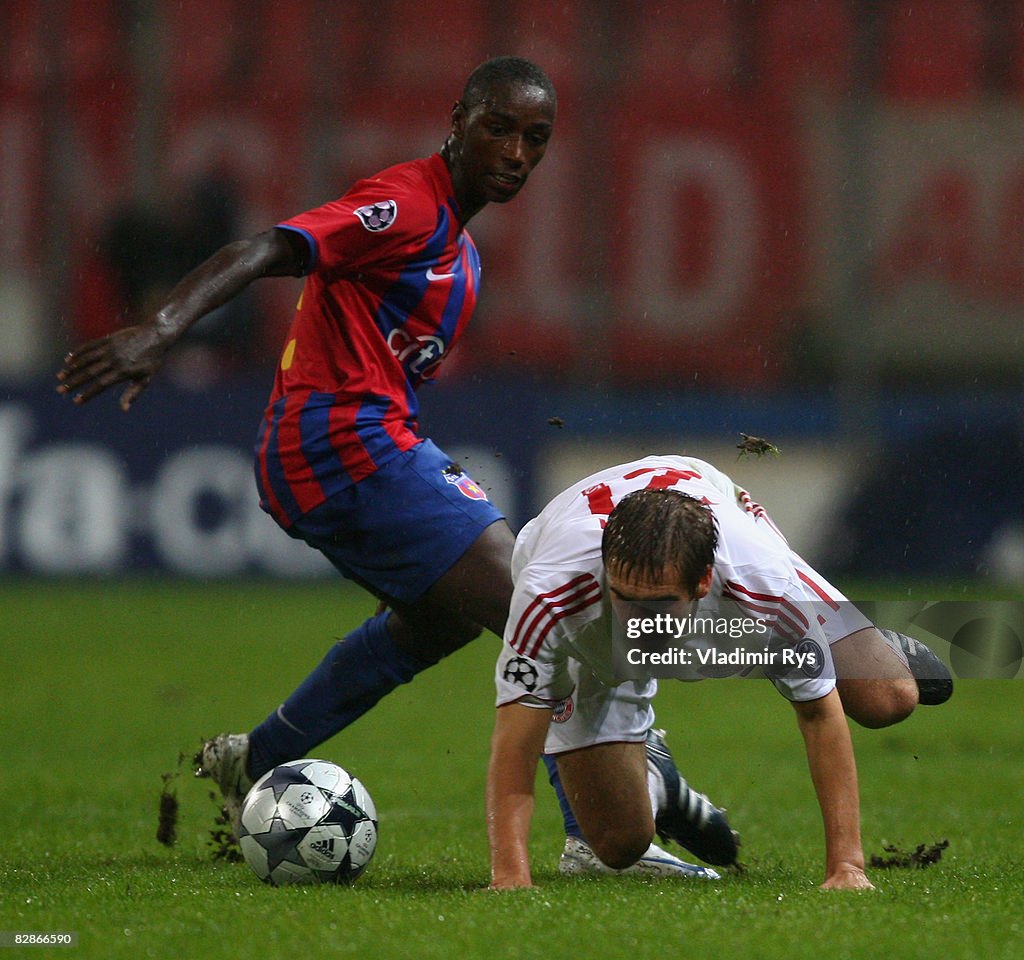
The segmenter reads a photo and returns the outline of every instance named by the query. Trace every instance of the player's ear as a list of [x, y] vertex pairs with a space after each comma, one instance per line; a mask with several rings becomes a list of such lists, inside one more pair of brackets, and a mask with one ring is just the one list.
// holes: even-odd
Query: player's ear
[[451, 109], [451, 134], [458, 139], [462, 138], [464, 132], [467, 112], [465, 105], [462, 100], [456, 100]]
[[698, 582], [694, 597], [693, 599], [699, 600], [705, 597], [710, 590], [713, 577], [713, 566], [709, 565]]

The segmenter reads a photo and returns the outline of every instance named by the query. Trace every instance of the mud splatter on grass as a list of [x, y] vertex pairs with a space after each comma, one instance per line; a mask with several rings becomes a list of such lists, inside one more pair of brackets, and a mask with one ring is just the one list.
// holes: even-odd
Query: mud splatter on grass
[[875, 854], [869, 858], [869, 866], [876, 869], [900, 869], [917, 868], [922, 869], [936, 863], [941, 859], [943, 851], [949, 847], [949, 840], [942, 840], [932, 845], [920, 844], [912, 851], [902, 850], [894, 845], [886, 845], [882, 847], [886, 856]]
[[211, 801], [220, 808], [214, 820], [214, 826], [210, 831], [207, 843], [211, 858], [216, 861], [233, 862], [239, 862], [243, 860], [241, 850], [233, 833], [229, 817], [226, 808], [219, 806], [219, 799], [215, 793], [211, 791], [209, 795]]
[[173, 847], [177, 840], [177, 830], [179, 815], [179, 803], [177, 795], [177, 785], [186, 757], [186, 753], [179, 753], [175, 770], [161, 774], [162, 786], [159, 798], [158, 813], [158, 825], [156, 835], [157, 841], [166, 847]]

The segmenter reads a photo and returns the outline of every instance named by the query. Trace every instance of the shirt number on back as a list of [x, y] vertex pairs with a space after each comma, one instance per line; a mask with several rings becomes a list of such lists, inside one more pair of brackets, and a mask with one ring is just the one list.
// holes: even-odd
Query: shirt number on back
[[[684, 480], [700, 479], [700, 474], [692, 470], [683, 470], [676, 468], [667, 468], [660, 471], [647, 467], [625, 474], [624, 479], [630, 480], [647, 473], [653, 474], [646, 486], [647, 489], [666, 489]], [[582, 495], [586, 498], [591, 513], [601, 517], [601, 527], [606, 526], [606, 518], [615, 507], [610, 486], [602, 482], [582, 491]]]

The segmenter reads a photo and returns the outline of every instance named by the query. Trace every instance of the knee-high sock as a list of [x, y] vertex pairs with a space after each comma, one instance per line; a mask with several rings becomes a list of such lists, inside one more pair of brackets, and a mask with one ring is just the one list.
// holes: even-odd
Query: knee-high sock
[[647, 760], [647, 786], [653, 813], [656, 819], [661, 810], [668, 805], [667, 789], [664, 779], [659, 769], [652, 761]]
[[255, 779], [278, 764], [306, 756], [313, 749], [370, 710], [379, 700], [398, 686], [411, 681], [416, 674], [433, 665], [434, 661], [416, 658], [396, 648], [386, 624], [388, 612], [369, 619], [333, 646], [320, 663], [278, 709], [272, 713], [250, 733], [249, 775]]
[[[416, 658], [396, 648], [386, 625], [387, 612], [368, 620], [332, 647], [323, 659], [281, 706], [250, 732], [248, 773], [254, 780], [278, 764], [302, 757], [359, 718], [396, 687], [413, 679], [416, 674], [433, 665], [435, 661]], [[554, 758], [543, 757], [559, 803], [567, 836], [582, 836], [561, 784]]]

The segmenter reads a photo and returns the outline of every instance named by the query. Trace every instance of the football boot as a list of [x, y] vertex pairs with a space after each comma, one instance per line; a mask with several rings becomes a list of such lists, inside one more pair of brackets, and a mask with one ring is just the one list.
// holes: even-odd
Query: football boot
[[196, 768], [195, 776], [212, 779], [220, 789], [226, 813], [235, 839], [239, 836], [242, 804], [253, 783], [247, 772], [247, 763], [249, 752], [249, 734], [232, 734], [224, 733], [204, 742], [201, 750], [195, 757]]
[[711, 868], [688, 863], [670, 854], [652, 843], [642, 857], [630, 867], [619, 869], [609, 867], [601, 861], [586, 842], [578, 837], [568, 836], [558, 864], [559, 873], [565, 875], [634, 875], [685, 880], [698, 879], [719, 879], [719, 874]]
[[703, 794], [692, 789], [681, 775], [665, 742], [665, 731], [652, 728], [647, 733], [646, 751], [648, 764], [663, 778], [667, 797], [665, 806], [657, 812], [655, 820], [657, 835], [663, 841], [674, 841], [701, 860], [714, 865], [727, 866], [736, 863], [740, 837], [730, 826], [724, 809], [718, 808]]

